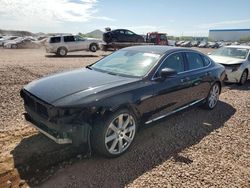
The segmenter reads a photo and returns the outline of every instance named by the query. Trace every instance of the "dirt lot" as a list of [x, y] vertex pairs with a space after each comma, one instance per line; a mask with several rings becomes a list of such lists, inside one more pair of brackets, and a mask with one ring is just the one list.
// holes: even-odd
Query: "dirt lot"
[[223, 90], [218, 106], [212, 111], [207, 111], [197, 107], [172, 116], [165, 120], [146, 127], [140, 131], [131, 149], [124, 155], [115, 159], [107, 159], [101, 156], [94, 155], [89, 158], [85, 154], [85, 148], [77, 149], [69, 145], [61, 146], [54, 143], [36, 131], [24, 120], [22, 102], [18, 92], [23, 86], [33, 80], [50, 73], [82, 67], [95, 61], [107, 54], [106, 52], [89, 53], [83, 52], [74, 53], [65, 58], [59, 58], [52, 56], [46, 56], [43, 49], [25, 50], [14, 50], [0, 49], [0, 142], [0, 187], [25, 187], [29, 186], [48, 187], [214, 187], [250, 187], [250, 84], [249, 80], [245, 86], [227, 85]]

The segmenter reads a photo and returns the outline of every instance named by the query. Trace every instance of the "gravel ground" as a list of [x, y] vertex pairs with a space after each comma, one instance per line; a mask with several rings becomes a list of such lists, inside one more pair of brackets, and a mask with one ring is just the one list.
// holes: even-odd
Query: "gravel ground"
[[212, 112], [196, 107], [172, 116], [162, 121], [141, 129], [131, 149], [124, 155], [115, 159], [108, 159], [94, 154], [89, 159], [84, 148], [74, 148], [70, 145], [62, 146], [55, 144], [30, 126], [23, 118], [24, 109], [19, 94], [20, 89], [26, 84], [33, 80], [48, 74], [81, 67], [94, 62], [109, 53], [99, 52], [95, 53], [83, 52], [73, 53], [65, 58], [59, 58], [52, 56], [45, 56], [44, 49], [24, 50], [14, 50], [0, 49], [0, 102], [0, 187], [25, 187], [29, 186], [48, 187], [214, 187], [250, 187], [250, 115], [250, 81], [245, 86], [225, 85], [218, 105]]

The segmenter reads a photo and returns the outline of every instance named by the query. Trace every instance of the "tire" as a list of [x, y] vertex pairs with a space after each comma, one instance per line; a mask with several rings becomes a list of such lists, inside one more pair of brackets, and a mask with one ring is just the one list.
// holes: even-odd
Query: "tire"
[[67, 55], [67, 49], [64, 47], [60, 47], [59, 49], [58, 47], [57, 54], [58, 56], [63, 57]]
[[12, 44], [11, 47], [11, 49], [17, 49], [19, 47], [15, 44]]
[[93, 43], [94, 44], [90, 44], [89, 50], [92, 52], [96, 52], [98, 49], [98, 48], [97, 44]]
[[215, 83], [214, 83], [210, 89], [209, 93], [206, 99], [206, 101], [203, 106], [206, 109], [210, 110], [214, 109], [217, 104], [217, 102], [218, 102], [221, 89], [221, 87], [219, 83], [217, 82]]
[[131, 145], [134, 140], [136, 134], [137, 128], [137, 122], [134, 114], [133, 114], [129, 111], [126, 109], [121, 109], [123, 110], [118, 110], [117, 112], [110, 114], [105, 118], [100, 121], [99, 121], [94, 125], [93, 126], [91, 137], [91, 144], [94, 150], [98, 153], [111, 158], [117, 157], [121, 155], [126, 152]]
[[244, 70], [242, 74], [239, 82], [238, 85], [244, 85], [246, 82], [248, 77], [248, 73], [247, 70]]

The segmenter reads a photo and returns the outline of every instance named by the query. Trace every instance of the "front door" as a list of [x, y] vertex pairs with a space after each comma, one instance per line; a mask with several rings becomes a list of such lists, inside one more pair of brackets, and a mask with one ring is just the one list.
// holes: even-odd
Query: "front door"
[[[160, 117], [158, 116], [164, 115], [191, 102], [192, 98], [189, 94], [188, 92], [189, 88], [189, 83], [184, 80], [186, 75], [180, 74], [185, 71], [186, 68], [184, 55], [182, 52], [178, 52], [173, 54], [166, 58], [156, 73], [154, 77], [154, 83], [155, 81], [154, 88], [154, 113], [153, 118]], [[177, 74], [174, 76], [163, 80], [160, 78], [160, 73], [163, 68], [170, 68], [176, 70]]]

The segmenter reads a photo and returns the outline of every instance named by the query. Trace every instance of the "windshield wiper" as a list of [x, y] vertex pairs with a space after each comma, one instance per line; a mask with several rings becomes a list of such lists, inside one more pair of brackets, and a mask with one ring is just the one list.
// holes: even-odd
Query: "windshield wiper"
[[86, 68], [92, 70], [91, 66], [89, 65], [87, 65]]

